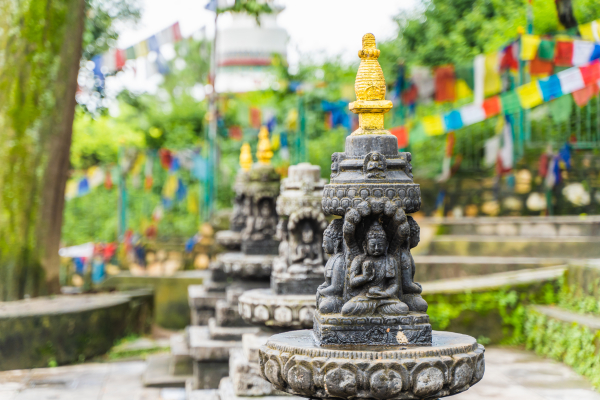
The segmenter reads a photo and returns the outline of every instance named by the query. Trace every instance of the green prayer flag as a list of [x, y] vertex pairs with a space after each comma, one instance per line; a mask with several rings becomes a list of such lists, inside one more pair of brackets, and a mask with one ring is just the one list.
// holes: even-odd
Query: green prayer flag
[[520, 102], [516, 90], [511, 90], [500, 95], [500, 97], [502, 108], [502, 112], [505, 114], [511, 114], [516, 112], [520, 110]]
[[538, 48], [538, 58], [545, 61], [552, 61], [554, 60], [555, 46], [555, 41], [553, 40], [541, 40], [541, 41]]
[[136, 58], [135, 53], [134, 47], [132, 46], [131, 46], [127, 48], [125, 52], [126, 52], [126, 58], [127, 60], [134, 59]]
[[552, 117], [555, 122], [559, 123], [567, 121], [570, 117], [572, 112], [573, 106], [573, 101], [571, 95], [564, 95], [550, 102], [549, 106], [550, 108], [550, 113]]
[[421, 142], [427, 139], [427, 135], [426, 134], [422, 123], [421, 122], [417, 122], [412, 128], [409, 132], [409, 143], [412, 144], [416, 144]]
[[472, 62], [471, 64], [461, 65], [457, 65], [455, 69], [455, 76], [457, 80], [461, 79], [465, 81], [470, 89], [474, 91], [474, 68]]

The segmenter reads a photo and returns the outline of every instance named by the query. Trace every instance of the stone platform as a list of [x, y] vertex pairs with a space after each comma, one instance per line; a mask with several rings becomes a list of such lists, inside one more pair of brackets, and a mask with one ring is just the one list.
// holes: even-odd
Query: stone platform
[[227, 277], [236, 278], [240, 278], [252, 280], [268, 280], [271, 273], [273, 261], [276, 255], [245, 254], [242, 252], [229, 252], [218, 255], [216, 261], [210, 264], [209, 268], [214, 271], [218, 271], [224, 273]]
[[215, 238], [218, 244], [228, 249], [239, 249], [241, 246], [241, 232], [229, 230], [223, 230], [225, 231], [220, 231], [215, 234]]
[[269, 327], [288, 328], [292, 329], [309, 328], [313, 326], [313, 317], [316, 304], [315, 294], [291, 294], [279, 295], [275, 294], [269, 289], [256, 289], [245, 292], [239, 299], [239, 311], [244, 320], [255, 325], [263, 325]]
[[274, 335], [259, 351], [261, 374], [278, 389], [291, 394], [325, 399], [332, 398], [401, 399], [434, 399], [453, 395], [467, 390], [482, 379], [485, 368], [483, 347], [470, 336], [448, 332], [433, 331], [433, 346], [414, 347], [400, 346], [394, 348], [371, 346], [348, 346], [344, 348], [318, 347], [310, 330], [303, 330]]

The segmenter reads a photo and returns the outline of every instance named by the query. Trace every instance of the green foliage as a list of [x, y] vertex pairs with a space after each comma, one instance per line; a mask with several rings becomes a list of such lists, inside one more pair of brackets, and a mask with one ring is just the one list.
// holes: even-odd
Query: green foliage
[[260, 14], [268, 14], [273, 11], [268, 3], [259, 2], [256, 0], [236, 0], [232, 6], [224, 8], [219, 8], [218, 13], [230, 12], [235, 13], [244, 13], [254, 17], [260, 26]]
[[587, 377], [596, 388], [600, 388], [600, 331], [592, 331], [588, 328], [574, 323], [567, 323], [550, 318], [538, 312], [532, 308], [528, 308], [526, 313], [524, 334], [526, 338], [525, 342], [527, 349], [532, 350], [539, 354], [558, 360], [570, 366], [577, 372]]

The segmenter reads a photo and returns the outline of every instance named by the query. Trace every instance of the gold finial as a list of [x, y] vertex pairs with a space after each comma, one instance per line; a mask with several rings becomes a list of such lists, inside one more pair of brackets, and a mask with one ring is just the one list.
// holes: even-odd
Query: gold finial
[[388, 132], [383, 130], [384, 124], [384, 114], [391, 109], [392, 105], [391, 101], [385, 100], [386, 86], [383, 72], [377, 59], [381, 53], [376, 47], [376, 42], [373, 34], [367, 33], [362, 37], [362, 49], [358, 52], [361, 62], [357, 74], [355, 84], [355, 91], [357, 100], [349, 105], [350, 110], [354, 113], [359, 114], [359, 129], [352, 134], [354, 135], [367, 134], [384, 134]]
[[259, 132], [258, 137], [259, 138], [258, 147], [256, 155], [259, 162], [263, 164], [269, 164], [272, 157], [273, 157], [273, 153], [270, 142], [268, 129], [264, 126], [262, 126]]
[[241, 148], [240, 157], [239, 156], [239, 161], [241, 168], [245, 171], [249, 171], [253, 163], [253, 162], [250, 145], [248, 143], [244, 143]]

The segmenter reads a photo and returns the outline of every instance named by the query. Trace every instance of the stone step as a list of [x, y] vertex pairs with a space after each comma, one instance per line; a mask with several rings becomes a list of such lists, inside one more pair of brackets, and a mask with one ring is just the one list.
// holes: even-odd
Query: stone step
[[241, 341], [227, 340], [215, 340], [211, 339], [208, 326], [191, 326], [186, 329], [190, 356], [195, 360], [201, 362], [206, 362], [217, 361], [228, 362], [230, 349], [243, 347]]
[[211, 340], [232, 341], [242, 341], [242, 334], [251, 333], [257, 334], [260, 332], [260, 328], [251, 326], [245, 327], [239, 327], [219, 326], [215, 318], [209, 319], [208, 329]]
[[600, 315], [600, 260], [589, 260], [585, 262], [576, 263], [570, 263], [565, 278], [561, 301], [569, 303], [574, 307], [583, 311], [596, 313]]
[[460, 278], [470, 276], [489, 275], [489, 274], [560, 265], [568, 263], [570, 259], [564, 258], [511, 257], [484, 257], [421, 255], [415, 255], [416, 271], [415, 280], [419, 282], [425, 282], [446, 279]]
[[600, 216], [556, 216], [554, 217], [500, 217], [454, 218], [427, 218], [417, 221], [422, 226], [435, 226], [443, 233], [449, 235], [478, 235], [511, 236], [563, 237], [574, 236], [600, 236]]
[[220, 383], [218, 392], [220, 400], [262, 400], [260, 399], [269, 400], [299, 400], [303, 398], [296, 396], [287, 395], [255, 396], [238, 396], [235, 394], [233, 384], [230, 378], [223, 378]]
[[447, 255], [452, 256], [481, 256], [502, 257], [508, 255], [512, 257], [536, 257], [581, 259], [600, 258], [600, 237], [550, 237], [546, 238], [536, 237], [502, 236], [462, 235], [441, 235], [433, 238], [429, 246], [428, 254], [439, 256]]
[[575, 324], [589, 328], [592, 331], [600, 331], [600, 317], [598, 316], [587, 314], [581, 314], [558, 307], [552, 306], [533, 305], [532, 308], [541, 314], [558, 321], [569, 324]]
[[512, 286], [530, 284], [538, 282], [551, 281], [560, 278], [564, 273], [566, 266], [553, 266], [534, 269], [528, 269], [517, 271], [512, 271], [487, 275], [435, 281], [427, 282], [422, 282], [423, 291], [424, 295], [444, 294], [486, 291], [500, 288], [506, 286]]
[[149, 387], [163, 388], [170, 387], [185, 387], [186, 380], [193, 377], [193, 372], [192, 359], [188, 357], [175, 356], [171, 354], [160, 354], [149, 356], [146, 361], [146, 369], [142, 378], [144, 386]]

